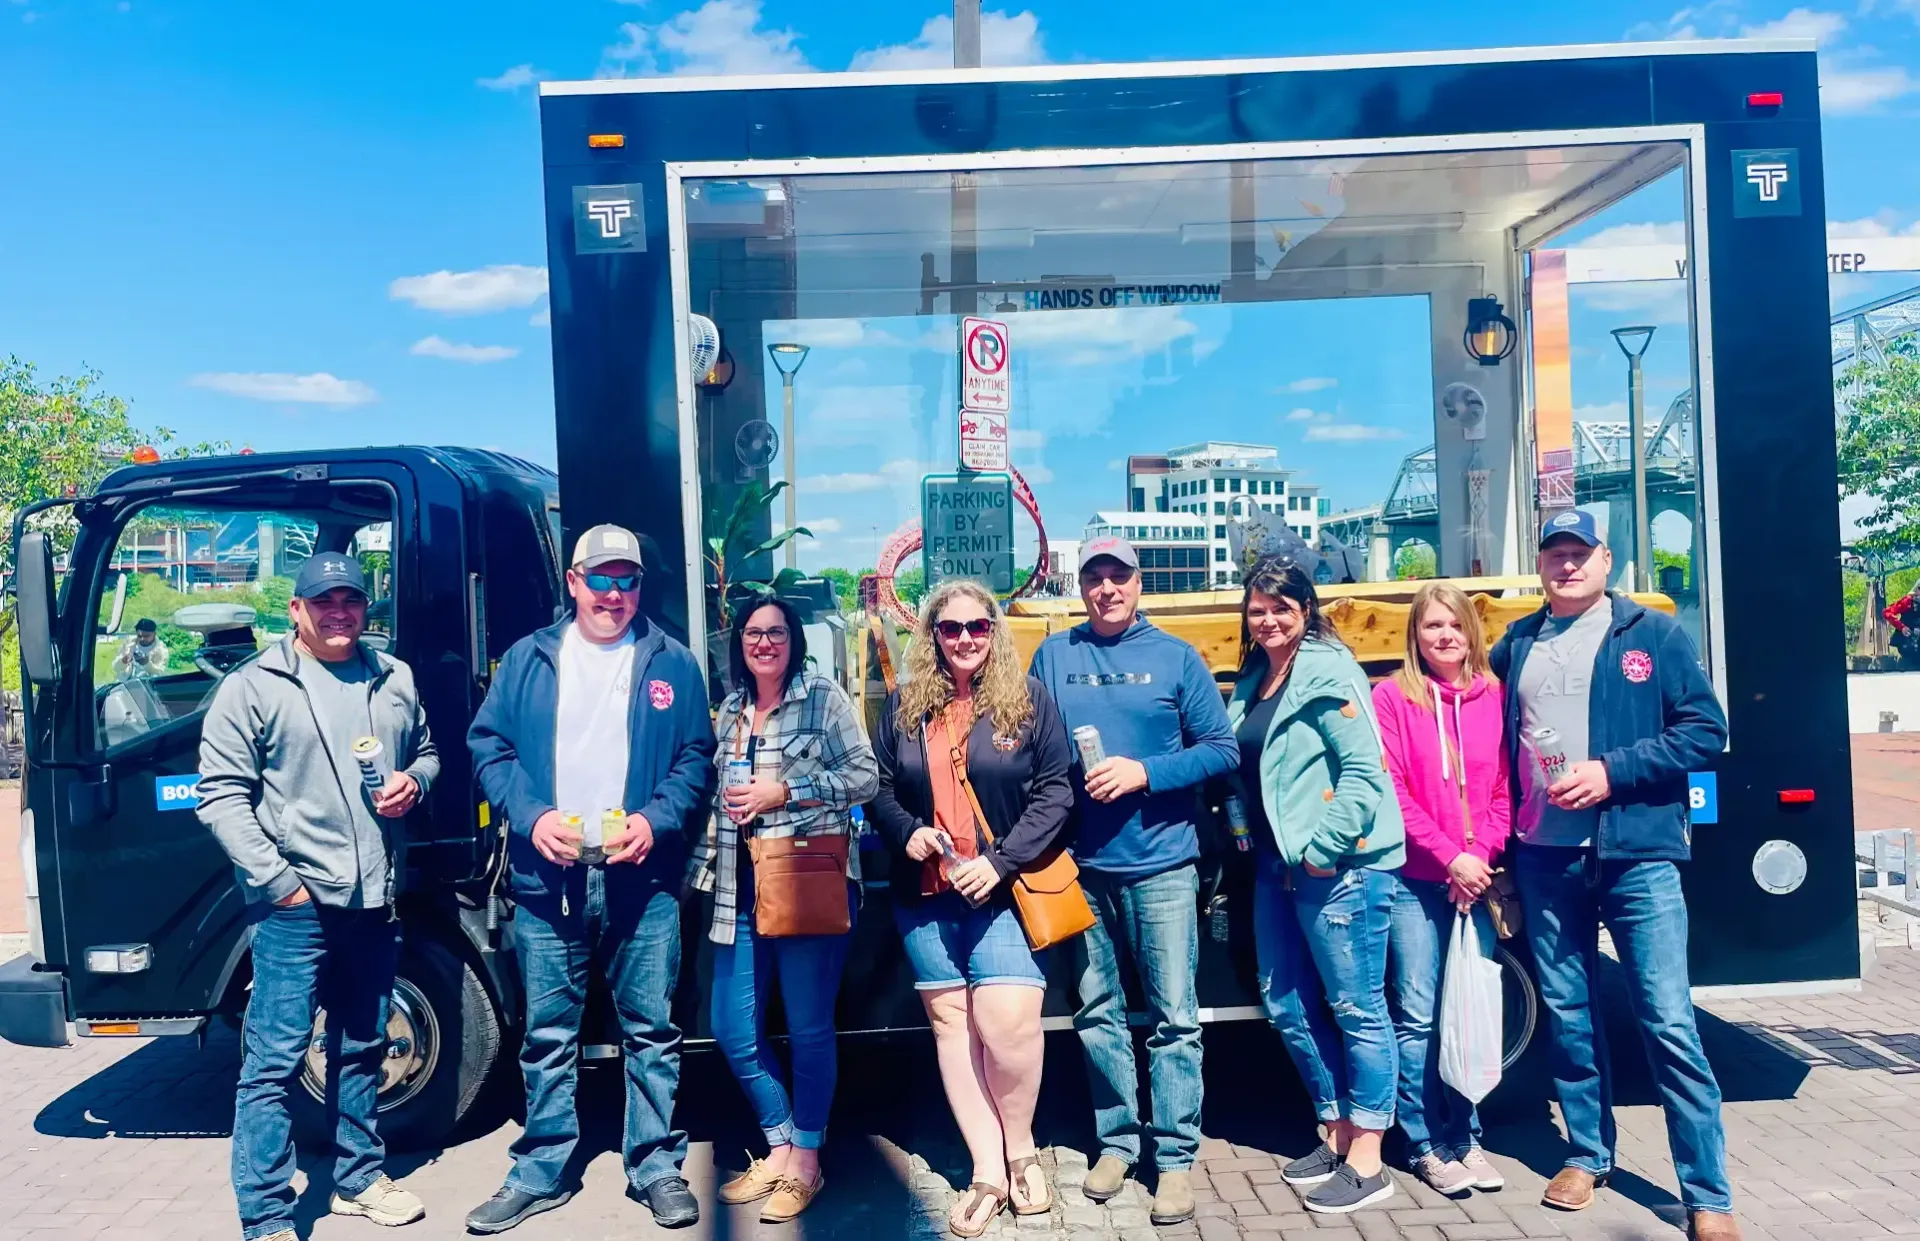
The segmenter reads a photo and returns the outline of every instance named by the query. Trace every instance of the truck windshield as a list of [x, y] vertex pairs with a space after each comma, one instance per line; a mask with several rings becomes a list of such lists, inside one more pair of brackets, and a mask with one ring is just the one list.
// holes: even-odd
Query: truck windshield
[[366, 641], [383, 650], [394, 640], [390, 524], [334, 514], [206, 506], [165, 505], [142, 508], [120, 530], [100, 586], [92, 669], [99, 745], [107, 750], [204, 708], [221, 679], [292, 629], [288, 609], [294, 577], [305, 560], [319, 551], [344, 550], [356, 554], [367, 576], [371, 594]]

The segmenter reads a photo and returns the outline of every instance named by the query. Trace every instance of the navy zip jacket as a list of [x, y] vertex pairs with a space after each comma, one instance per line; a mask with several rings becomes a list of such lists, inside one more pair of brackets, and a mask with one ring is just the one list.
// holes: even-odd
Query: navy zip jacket
[[[1605, 766], [1611, 793], [1600, 808], [1596, 848], [1602, 859], [1681, 861], [1690, 857], [1688, 773], [1712, 769], [1726, 746], [1728, 731], [1725, 715], [1687, 635], [1672, 617], [1647, 609], [1622, 595], [1611, 594], [1612, 623], [1596, 659], [1590, 693], [1589, 750]], [[1548, 611], [1544, 608], [1510, 626], [1490, 654], [1494, 672], [1506, 686], [1505, 737], [1509, 760], [1511, 797], [1520, 805], [1521, 703], [1515, 688]]]
[[[643, 617], [636, 620], [625, 808], [648, 818], [655, 840], [643, 863], [607, 865], [607, 900], [638, 888], [679, 890], [692, 832], [710, 805], [715, 745], [704, 682], [692, 653]], [[555, 807], [558, 652], [569, 618], [517, 641], [502, 660], [467, 736], [477, 779], [496, 812], [506, 815], [511, 889], [516, 898], [557, 900], [562, 892], [581, 909], [586, 903], [586, 865], [560, 866], [543, 859], [531, 841], [531, 830], [540, 816]]]
[[[994, 738], [992, 716], [982, 716], [972, 727], [966, 749], [969, 779], [995, 841], [989, 847], [982, 841], [982, 853], [1004, 880], [1049, 851], [1066, 830], [1074, 798], [1070, 779], [1071, 747], [1058, 709], [1042, 684], [1031, 677], [1027, 680], [1035, 714], [1021, 728], [1014, 747], [1004, 750]], [[909, 906], [919, 903], [921, 864], [905, 856], [905, 845], [919, 827], [931, 825], [934, 819], [924, 723], [917, 735], [902, 735], [898, 725], [898, 693], [889, 696], [872, 743], [879, 768], [879, 789], [868, 809], [873, 823], [890, 845], [893, 854], [891, 895], [895, 904]], [[1010, 884], [998, 884], [991, 899], [1010, 904]]]

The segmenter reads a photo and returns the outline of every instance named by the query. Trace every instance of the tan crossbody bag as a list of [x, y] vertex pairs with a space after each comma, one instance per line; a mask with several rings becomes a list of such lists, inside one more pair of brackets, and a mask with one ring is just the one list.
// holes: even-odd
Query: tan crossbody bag
[[[1078, 867], [1063, 845], [1056, 845], [1011, 877], [1011, 888], [1016, 912], [1031, 948], [1038, 951], [1083, 933], [1095, 924], [1096, 918], [1078, 880]], [[951, 763], [975, 816], [976, 828], [990, 846], [994, 841], [992, 831], [969, 778], [964, 750], [950, 741]]]

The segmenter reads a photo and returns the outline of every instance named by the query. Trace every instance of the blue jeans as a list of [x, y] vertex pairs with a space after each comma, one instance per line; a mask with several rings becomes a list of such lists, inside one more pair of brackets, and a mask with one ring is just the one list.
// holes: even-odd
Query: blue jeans
[[1202, 1049], [1196, 989], [1198, 946], [1196, 867], [1188, 864], [1167, 872], [1129, 881], [1083, 869], [1080, 881], [1096, 915], [1096, 924], [1075, 941], [1081, 967], [1078, 987], [1080, 1006], [1073, 1021], [1087, 1058], [1096, 1127], [1103, 1152], [1135, 1164], [1141, 1157], [1146, 1130], [1139, 1117], [1135, 1059], [1122, 976], [1122, 952], [1141, 983], [1152, 1027], [1147, 1040], [1155, 1161], [1160, 1172], [1191, 1169], [1199, 1148], [1202, 1093]]
[[1606, 922], [1627, 979], [1630, 1000], [1663, 1105], [1683, 1205], [1690, 1210], [1731, 1211], [1731, 1190], [1725, 1166], [1725, 1137], [1720, 1116], [1721, 1095], [1698, 1036], [1688, 979], [1688, 922], [1679, 873], [1672, 862], [1601, 861], [1585, 849], [1524, 846], [1517, 847], [1515, 865], [1539, 990], [1549, 1016], [1551, 1068], [1572, 1150], [1567, 1164], [1602, 1176], [1613, 1169], [1616, 1132], [1611, 1107], [1611, 1070], [1597, 988], [1599, 924]]
[[310, 901], [291, 907], [262, 906], [255, 910], [252, 942], [253, 986], [245, 1016], [243, 1061], [237, 1090], [231, 1169], [245, 1239], [252, 1241], [294, 1227], [294, 1147], [287, 1098], [297, 1088], [318, 1005], [326, 1011], [327, 1063], [326, 1106], [335, 1141], [334, 1185], [340, 1194], [362, 1193], [380, 1174], [385, 1150], [374, 1123], [401, 925], [385, 909], [324, 908]]
[[[834, 1023], [835, 1005], [851, 933], [764, 939], [753, 934], [751, 869], [744, 867], [734, 944], [716, 945], [709, 999], [712, 1033], [749, 1101], [770, 1147], [789, 1145], [816, 1150], [822, 1145], [834, 1095], [837, 1072], [837, 1036]], [[792, 1061], [792, 1092], [782, 1080], [781, 1068], [764, 1031], [765, 998], [776, 977], [786, 1020]]]
[[[1399, 1054], [1398, 1120], [1414, 1160], [1438, 1148], [1455, 1157], [1480, 1145], [1481, 1128], [1475, 1105], [1440, 1080], [1437, 1019], [1442, 978], [1457, 914], [1444, 883], [1400, 877], [1392, 902], [1389, 953], [1393, 985], [1389, 998]], [[1471, 914], [1484, 958], [1492, 959], [1497, 938], [1485, 902], [1476, 902]]]
[[1396, 1044], [1384, 994], [1390, 911], [1398, 878], [1394, 872], [1363, 868], [1343, 869], [1330, 877], [1310, 877], [1302, 867], [1287, 868], [1277, 856], [1262, 854], [1258, 860], [1255, 891], [1255, 936], [1260, 990], [1269, 1020], [1280, 1033], [1323, 1123], [1344, 1119], [1365, 1130], [1385, 1130], [1393, 1124], [1397, 1073]]
[[625, 1080], [624, 1160], [630, 1184], [639, 1191], [666, 1177], [677, 1176], [687, 1148], [687, 1135], [670, 1125], [679, 1077], [681, 1031], [671, 1023], [670, 1002], [680, 967], [680, 909], [674, 895], [662, 886], [624, 890], [617, 908], [608, 907], [603, 866], [588, 871], [585, 902], [562, 914], [556, 897], [536, 898], [519, 906], [514, 921], [514, 940], [527, 1003], [526, 1028], [520, 1059], [527, 1094], [527, 1125], [510, 1150], [515, 1163], [506, 1184], [546, 1197], [560, 1190], [580, 1132], [575, 1104], [580, 1033], [591, 966], [605, 975], [621, 1030]]

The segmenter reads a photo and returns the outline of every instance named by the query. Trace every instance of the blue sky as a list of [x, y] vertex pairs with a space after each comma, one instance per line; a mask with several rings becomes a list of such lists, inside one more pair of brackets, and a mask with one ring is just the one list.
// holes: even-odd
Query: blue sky
[[[785, 0], [548, 0], [544, 3], [253, 5], [179, 0], [0, 0], [0, 288], [0, 346], [58, 374], [95, 366], [145, 423], [265, 449], [403, 440], [493, 445], [551, 462], [551, 365], [545, 310], [534, 80], [608, 73], [793, 71], [938, 62], [949, 55], [941, 4], [802, 4]], [[1041, 0], [988, 14], [989, 63], [1283, 55], [1765, 33], [1805, 34], [1822, 40], [1829, 217], [1843, 234], [1920, 232], [1920, 113], [1920, 0], [1847, 0], [1842, 7], [1722, 0], [1697, 5], [1521, 3], [1480, 10], [1389, 0], [1368, 7], [1292, 6], [1283, 20], [1248, 20], [1263, 9], [1244, 0], [1188, 0], [1175, 9], [1136, 0]], [[1410, 441], [1378, 439], [1309, 460], [1340, 505], [1370, 500]], [[1361, 393], [1367, 360], [1330, 334], [1327, 366], [1300, 366], [1265, 387], [1338, 374], [1347, 390], [1321, 391], [1302, 406], [1322, 415], [1400, 399], [1391, 392]], [[1195, 309], [1196, 341], [1260, 326]], [[1592, 392], [1575, 391], [1579, 406], [1618, 400], [1616, 367], [1597, 368]], [[1917, 279], [1856, 280], [1835, 293], [1843, 304]], [[1662, 223], [1651, 205], [1594, 227]], [[1189, 389], [1198, 402], [1234, 399], [1211, 380]]]

